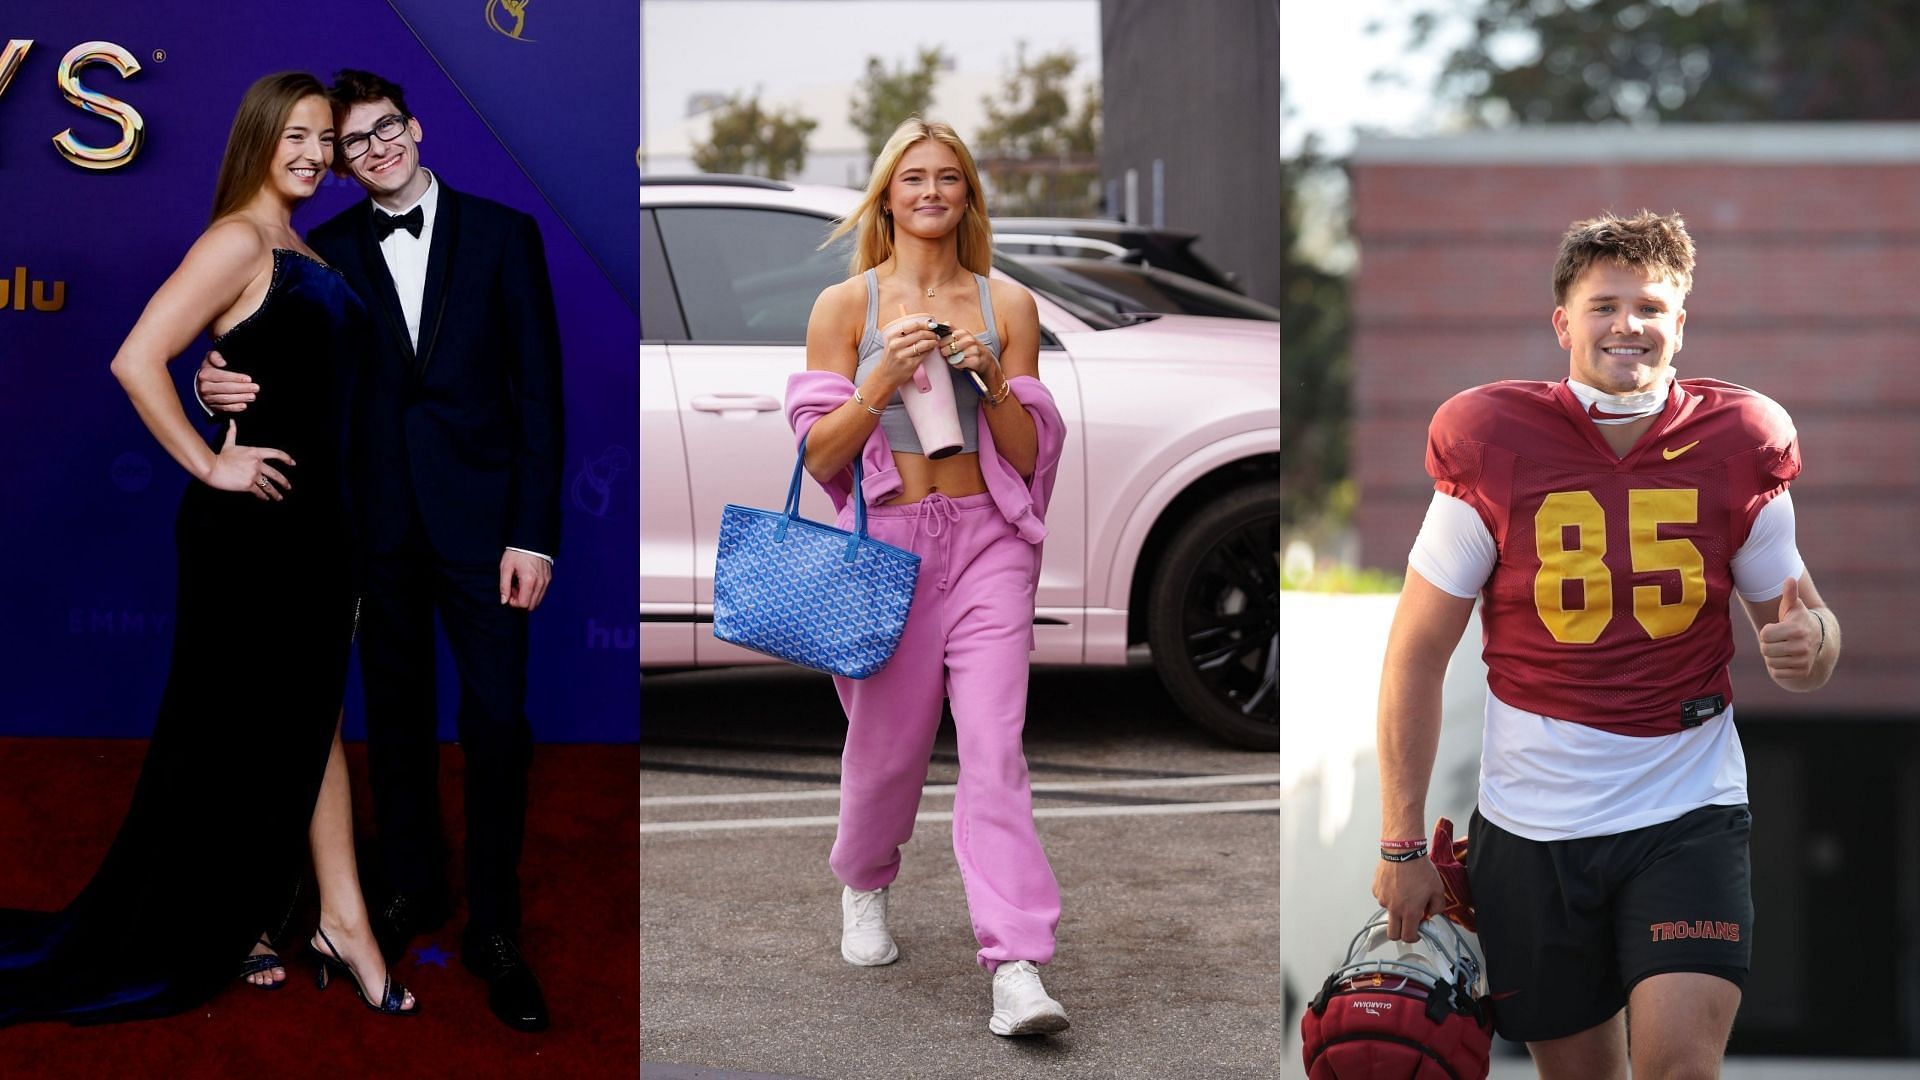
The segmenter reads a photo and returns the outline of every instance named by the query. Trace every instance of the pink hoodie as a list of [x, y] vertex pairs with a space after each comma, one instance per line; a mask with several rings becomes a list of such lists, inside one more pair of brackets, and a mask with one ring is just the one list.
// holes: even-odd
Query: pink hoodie
[[[1038, 438], [1036, 464], [1031, 479], [1026, 481], [995, 449], [982, 400], [978, 437], [979, 458], [985, 483], [999, 510], [1024, 541], [1037, 545], [1048, 535], [1044, 521], [1065, 441], [1065, 424], [1050, 393], [1037, 378], [1017, 375], [1010, 380], [1012, 396], [1031, 413]], [[844, 376], [830, 371], [810, 370], [790, 375], [786, 393], [786, 414], [799, 448], [816, 420], [844, 404], [853, 395], [854, 385]], [[876, 425], [862, 450], [863, 492], [867, 505], [877, 505], [899, 493], [903, 487], [893, 464], [891, 448], [882, 429]], [[822, 485], [838, 512], [846, 510], [851, 493], [852, 475], [850, 467]]]

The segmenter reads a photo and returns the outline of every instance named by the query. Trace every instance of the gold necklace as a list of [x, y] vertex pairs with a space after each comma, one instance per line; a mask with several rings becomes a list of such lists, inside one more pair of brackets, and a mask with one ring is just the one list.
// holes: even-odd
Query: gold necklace
[[[928, 286], [926, 290], [926, 298], [936, 298], [935, 291], [935, 286]], [[949, 278], [937, 282], [936, 285], [943, 286], [953, 277], [949, 274]]]

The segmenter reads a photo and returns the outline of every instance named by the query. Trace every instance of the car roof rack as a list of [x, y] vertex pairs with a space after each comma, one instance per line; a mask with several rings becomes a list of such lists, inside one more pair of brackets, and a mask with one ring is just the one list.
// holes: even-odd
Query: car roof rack
[[640, 177], [642, 185], [655, 186], [702, 185], [757, 188], [786, 191], [794, 191], [794, 186], [783, 181], [742, 174], [692, 174], [650, 175], [644, 174]]

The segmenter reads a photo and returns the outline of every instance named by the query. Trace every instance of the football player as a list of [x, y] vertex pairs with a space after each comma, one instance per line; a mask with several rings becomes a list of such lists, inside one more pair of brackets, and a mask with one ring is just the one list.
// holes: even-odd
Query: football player
[[1529, 1045], [1541, 1077], [1624, 1078], [1634, 1076], [1716, 1076], [1749, 965], [1753, 930], [1746, 775], [1727, 667], [1734, 650], [1729, 600], [1738, 592], [1772, 679], [1791, 691], [1815, 690], [1830, 678], [1841, 650], [1840, 630], [1798, 555], [1789, 485], [1801, 468], [1795, 430], [1787, 413], [1763, 394], [1715, 379], [1676, 379], [1673, 362], [1682, 345], [1695, 250], [1681, 217], [1644, 212], [1575, 222], [1564, 235], [1554, 270], [1553, 330], [1569, 357], [1568, 378], [1557, 382], [1504, 381], [1464, 391], [1440, 406], [1430, 426], [1426, 465], [1437, 489], [1411, 554], [1386, 653], [1377, 719], [1384, 808], [1381, 860], [1373, 886], [1395, 940], [1414, 941], [1421, 919], [1444, 908], [1442, 882], [1425, 852], [1424, 804], [1440, 731], [1442, 675], [1479, 596], [1488, 682], [1480, 785], [1466, 860], [1499, 1032]]

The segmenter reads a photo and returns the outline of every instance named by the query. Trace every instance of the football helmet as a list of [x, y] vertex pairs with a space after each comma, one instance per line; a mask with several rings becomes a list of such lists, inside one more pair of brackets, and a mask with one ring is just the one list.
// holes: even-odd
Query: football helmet
[[1451, 876], [1449, 870], [1459, 868], [1450, 823], [1442, 819], [1431, 858], [1443, 865], [1442, 876], [1448, 887], [1448, 913], [1430, 916], [1418, 927], [1419, 940], [1413, 944], [1388, 939], [1386, 910], [1379, 909], [1351, 940], [1344, 962], [1329, 975], [1301, 1020], [1303, 1057], [1310, 1080], [1367, 1080], [1374, 1077], [1410, 1077], [1419, 1080], [1484, 1080], [1488, 1076], [1493, 1027], [1483, 961], [1476, 935], [1472, 931], [1470, 898], [1465, 895], [1464, 869]]

